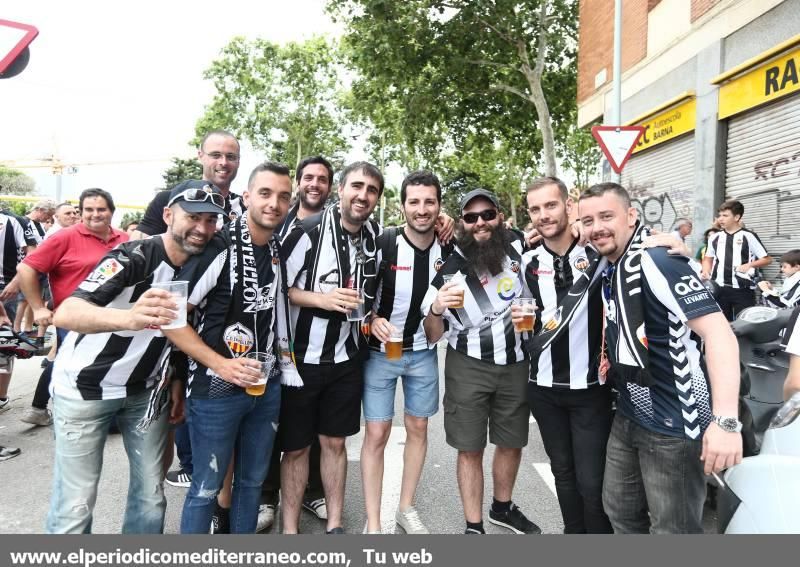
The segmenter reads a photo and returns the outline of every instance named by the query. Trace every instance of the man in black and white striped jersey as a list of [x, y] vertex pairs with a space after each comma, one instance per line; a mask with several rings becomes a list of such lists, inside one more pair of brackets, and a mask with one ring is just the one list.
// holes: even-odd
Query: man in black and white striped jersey
[[[495, 446], [493, 466], [494, 497], [489, 516], [490, 521], [518, 533], [538, 534], [542, 532], [511, 500], [523, 449], [528, 443], [528, 412], [526, 393], [529, 365], [523, 350], [521, 336], [513, 329], [510, 305], [513, 298], [523, 295], [524, 285], [521, 270], [523, 244], [519, 238], [505, 227], [496, 195], [484, 189], [477, 189], [465, 194], [460, 205], [463, 234], [457, 241], [457, 246], [434, 279], [423, 301], [424, 326], [429, 342], [437, 342], [445, 331], [445, 319], [450, 327], [445, 372], [445, 427], [447, 443], [458, 450], [457, 475], [468, 534], [483, 534], [482, 506], [484, 481], [482, 463], [488, 423], [489, 439]], [[444, 275], [463, 275], [464, 284], [444, 283]]]
[[731, 200], [722, 203], [719, 208], [717, 220], [722, 230], [710, 238], [703, 261], [702, 277], [717, 284], [715, 298], [727, 319], [732, 322], [742, 310], [755, 304], [755, 283], [753, 279], [757, 268], [763, 268], [771, 263], [772, 259], [756, 234], [742, 226], [741, 221], [745, 208], [740, 201]]
[[[152, 284], [177, 280], [189, 280], [189, 303], [196, 305], [217, 282], [205, 277], [207, 266], [197, 265], [191, 273], [182, 273], [181, 268], [192, 255], [200, 254], [215, 233], [218, 215], [223, 214], [221, 194], [194, 188], [174, 190], [163, 213], [168, 228], [164, 234], [146, 240], [127, 242], [108, 253], [72, 295], [61, 304], [54, 317], [55, 326], [70, 330], [55, 361], [52, 382], [54, 406], [55, 456], [53, 490], [47, 524], [47, 533], [85, 533], [91, 530], [92, 516], [102, 465], [103, 448], [111, 420], [116, 416], [131, 466], [131, 476], [122, 533], [158, 533], [162, 532], [166, 505], [162, 484], [164, 451], [167, 439], [168, 418], [175, 421], [182, 412], [181, 403], [174, 404], [171, 417], [164, 412], [143, 432], [136, 426], [146, 414], [161, 360], [167, 351], [167, 340], [158, 327], [174, 320], [177, 307], [166, 291], [152, 288]], [[172, 392], [176, 400], [182, 400], [182, 383], [176, 382]]]
[[[283, 533], [297, 533], [301, 500], [307, 482], [309, 448], [315, 436], [320, 439], [322, 475], [327, 505], [327, 532], [333, 534], [344, 533], [341, 522], [347, 464], [345, 439], [360, 430], [360, 405], [363, 386], [363, 364], [366, 352], [366, 342], [360, 335], [359, 322], [347, 321], [346, 314], [359, 306], [357, 288], [374, 291], [376, 274], [376, 239], [381, 230], [378, 224], [369, 219], [384, 188], [383, 175], [373, 164], [358, 162], [347, 166], [342, 173], [338, 191], [340, 202], [317, 215], [304, 219], [282, 242], [283, 253], [287, 256], [287, 279], [294, 285], [289, 291], [294, 331], [294, 353], [302, 384], [283, 386], [279, 436], [284, 453], [281, 470]], [[371, 302], [367, 299], [365, 309], [371, 308]]]
[[[379, 238], [379, 284], [373, 309], [375, 315], [370, 324], [370, 356], [364, 367], [363, 408], [366, 430], [361, 453], [361, 469], [367, 519], [366, 533], [380, 533], [381, 525], [380, 511], [385, 447], [392, 429], [395, 395], [398, 377], [403, 378], [405, 440], [402, 487], [395, 521], [409, 534], [429, 533], [414, 506], [415, 494], [426, 456], [428, 419], [438, 411], [439, 390], [437, 353], [435, 345], [428, 342], [422, 324], [421, 305], [429, 284], [452, 250], [452, 245], [441, 245], [436, 236], [436, 223], [441, 210], [441, 186], [437, 177], [428, 171], [415, 171], [406, 176], [401, 185], [400, 197], [406, 224], [398, 228], [386, 228]], [[393, 331], [402, 332], [402, 355], [396, 359], [388, 359], [385, 346]]]
[[528, 343], [531, 363], [528, 396], [531, 411], [537, 422], [551, 466], [566, 533], [609, 533], [613, 531], [602, 505], [602, 487], [606, 445], [613, 417], [611, 388], [600, 382], [598, 374], [603, 312], [599, 285], [590, 286], [599, 276], [599, 255], [590, 247], [582, 246], [572, 232], [569, 221], [574, 204], [563, 181], [552, 176], [534, 180], [528, 187], [526, 199], [531, 222], [542, 238], [542, 243], [523, 255], [523, 268], [527, 285], [540, 309], [534, 328], [534, 341]]

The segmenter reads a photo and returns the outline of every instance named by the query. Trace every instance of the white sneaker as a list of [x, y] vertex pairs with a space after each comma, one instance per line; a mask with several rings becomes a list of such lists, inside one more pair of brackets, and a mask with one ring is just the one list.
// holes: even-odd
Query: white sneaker
[[365, 524], [364, 531], [361, 533], [369, 535], [381, 534], [384, 533], [380, 529], [376, 531], [369, 531], [368, 528], [368, 520]]
[[325, 497], [314, 500], [303, 500], [302, 507], [316, 516], [319, 520], [327, 520], [327, 510]]
[[44, 409], [33, 407], [27, 407], [20, 419], [23, 422], [35, 425], [46, 426], [53, 424], [52, 415], [49, 409]]
[[260, 533], [270, 529], [274, 525], [276, 507], [272, 504], [261, 504], [259, 508], [256, 531], [256, 533]]
[[423, 524], [416, 509], [412, 506], [403, 511], [398, 508], [395, 518], [397, 524], [408, 534], [428, 534], [430, 533], [427, 527]]

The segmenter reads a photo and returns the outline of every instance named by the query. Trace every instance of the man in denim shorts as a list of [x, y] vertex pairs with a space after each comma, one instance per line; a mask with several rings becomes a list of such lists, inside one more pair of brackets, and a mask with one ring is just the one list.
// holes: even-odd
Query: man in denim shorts
[[436, 239], [435, 225], [440, 212], [441, 188], [438, 178], [428, 171], [415, 171], [406, 177], [401, 186], [401, 201], [407, 225], [399, 228], [387, 228], [379, 238], [380, 282], [373, 311], [375, 315], [370, 324], [370, 356], [364, 367], [363, 411], [366, 424], [366, 432], [361, 454], [361, 468], [367, 519], [364, 533], [381, 533], [381, 494], [384, 466], [384, 451], [391, 433], [397, 377], [402, 376], [404, 396], [404, 422], [406, 433], [403, 472], [399, 505], [394, 520], [409, 534], [429, 533], [413, 505], [427, 450], [427, 420], [438, 411], [438, 365], [435, 345], [428, 344], [422, 324], [421, 302], [428, 286], [453, 246], [442, 246]]

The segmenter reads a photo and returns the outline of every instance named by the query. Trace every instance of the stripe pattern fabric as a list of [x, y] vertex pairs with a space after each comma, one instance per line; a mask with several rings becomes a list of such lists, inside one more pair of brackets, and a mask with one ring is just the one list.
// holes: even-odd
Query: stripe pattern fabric
[[722, 231], [716, 234], [710, 239], [705, 256], [713, 258], [711, 278], [717, 285], [739, 289], [755, 289], [755, 283], [752, 278], [756, 270], [745, 273], [736, 272], [735, 267], [768, 256], [767, 251], [756, 234], [746, 229], [740, 229], [733, 233]]

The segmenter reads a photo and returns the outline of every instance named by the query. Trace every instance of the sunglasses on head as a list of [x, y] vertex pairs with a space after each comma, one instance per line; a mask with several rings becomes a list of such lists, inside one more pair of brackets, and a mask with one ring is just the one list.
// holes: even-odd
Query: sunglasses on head
[[488, 209], [478, 212], [472, 212], [463, 214], [462, 218], [465, 223], [472, 224], [476, 223], [479, 217], [488, 222], [495, 219], [498, 213], [496, 209]]
[[183, 200], [187, 202], [200, 202], [209, 201], [221, 208], [224, 208], [225, 202], [224, 198], [221, 194], [211, 192], [201, 188], [192, 188], [184, 191], [170, 200], [167, 206], [171, 206], [179, 200]]

